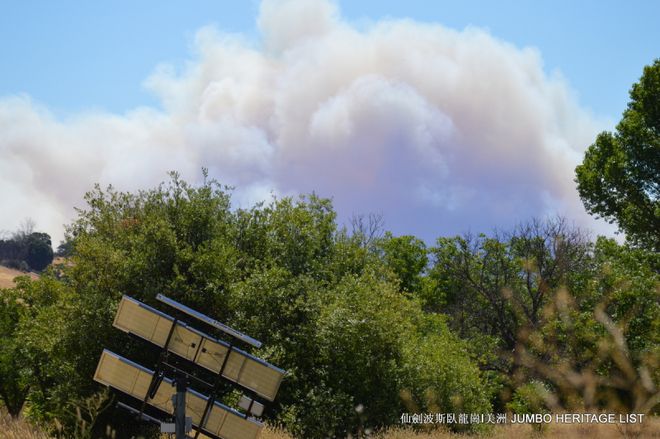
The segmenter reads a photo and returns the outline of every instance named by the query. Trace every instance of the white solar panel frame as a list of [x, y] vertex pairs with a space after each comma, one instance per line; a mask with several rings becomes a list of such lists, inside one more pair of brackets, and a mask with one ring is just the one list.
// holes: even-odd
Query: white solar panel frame
[[[101, 356], [94, 376], [94, 380], [107, 386], [112, 387], [140, 400], [144, 399], [154, 373], [155, 372], [106, 349]], [[218, 402], [214, 402], [208, 415], [205, 423], [201, 428], [209, 433], [225, 439], [257, 439], [263, 428], [263, 424], [253, 418], [246, 418], [239, 412]], [[172, 414], [174, 410], [172, 403], [172, 397], [176, 392], [171, 379], [164, 378], [154, 398], [147, 401], [147, 403], [166, 413]], [[193, 424], [199, 427], [209, 398], [189, 388], [186, 393], [186, 414], [192, 418]]]
[[259, 349], [263, 343], [247, 335], [209, 317], [204, 314], [197, 311], [168, 297], [161, 294], [157, 294], [156, 299], [184, 313], [223, 331], [224, 332], [235, 338], [243, 341]]
[[[286, 372], [246, 352], [234, 347], [229, 355], [222, 376], [270, 401], [274, 400]], [[160, 347], [164, 347], [175, 319], [172, 317], [129, 296], [123, 295], [113, 325], [124, 332], [130, 333], [153, 343]], [[168, 350], [214, 373], [219, 373], [229, 349], [229, 344], [208, 335], [177, 320], [168, 346]]]

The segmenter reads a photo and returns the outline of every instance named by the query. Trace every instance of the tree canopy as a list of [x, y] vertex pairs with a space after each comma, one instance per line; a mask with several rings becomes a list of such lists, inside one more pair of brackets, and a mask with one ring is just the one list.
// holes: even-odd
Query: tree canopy
[[[264, 419], [304, 438], [361, 436], [365, 431], [397, 425], [402, 413], [487, 413], [506, 410], [539, 412], [551, 401], [558, 408], [652, 412], [660, 399], [660, 341], [659, 262], [649, 216], [629, 236], [636, 246], [602, 238], [593, 241], [563, 218], [527, 220], [509, 231], [439, 238], [431, 248], [415, 236], [381, 233], [381, 217], [356, 217], [352, 232], [340, 226], [331, 201], [314, 195], [278, 198], [244, 209], [231, 208], [231, 190], [206, 176], [202, 185], [191, 185], [172, 172], [170, 180], [152, 189], [133, 193], [97, 186], [85, 195], [86, 206], [68, 228], [63, 252], [69, 256], [68, 263], [45, 269], [39, 279], [19, 278], [14, 289], [0, 291], [0, 400], [12, 416], [25, 415], [59, 437], [102, 437], [105, 430], [118, 437], [152, 434], [109, 405], [107, 393], [91, 380], [103, 347], [147, 366], [154, 366], [158, 353], [111, 327], [119, 300], [125, 293], [157, 308], [156, 294], [163, 293], [261, 340], [265, 346], [255, 354], [288, 371], [276, 400], [266, 408]], [[6, 251], [26, 250], [21, 255], [36, 265], [46, 263], [38, 256], [50, 246], [49, 236], [29, 230], [18, 238], [25, 248], [0, 240]], [[632, 94], [648, 114], [654, 108], [644, 91], [650, 87], [646, 82]], [[220, 398], [230, 405], [238, 396], [229, 390]], [[631, 129], [622, 121], [616, 140]], [[476, 424], [454, 425], [454, 429], [476, 429]], [[647, 124], [654, 133], [657, 147], [657, 125]]]
[[[37, 281], [22, 280], [2, 301], [4, 317], [0, 322], [7, 343], [0, 352], [0, 371], [3, 375], [2, 398], [15, 415], [26, 400], [28, 416], [67, 438], [75, 432], [77, 411], [101, 389], [91, 380], [102, 349], [106, 347], [146, 366], [153, 366], [158, 355], [111, 327], [120, 296], [127, 294], [158, 308], [155, 296], [162, 292], [261, 340], [265, 347], [254, 353], [288, 371], [276, 400], [265, 412], [265, 418], [304, 438], [342, 437], [366, 428], [373, 429], [395, 424], [408, 403], [450, 411], [489, 412], [489, 392], [465, 343], [453, 334], [442, 318], [425, 313], [414, 295], [426, 257], [422, 242], [410, 237], [397, 239], [388, 234], [381, 245], [366, 246], [363, 238], [338, 227], [331, 201], [314, 196], [275, 199], [248, 209], [231, 209], [231, 191], [212, 180], [193, 187], [174, 174], [169, 182], [151, 190], [129, 193], [97, 187], [86, 195], [87, 206], [66, 232], [73, 248], [69, 263], [47, 272]], [[126, 414], [111, 408], [100, 416], [97, 428], [126, 428]]]
[[580, 196], [588, 212], [602, 217], [610, 222], [616, 222], [632, 243], [660, 251], [660, 134], [660, 58], [651, 65], [645, 67], [641, 79], [630, 89], [630, 101], [614, 133], [608, 132], [600, 133], [593, 144], [587, 149], [583, 162], [576, 169], [576, 180]]
[[20, 231], [14, 234], [10, 239], [0, 240], [0, 263], [7, 266], [24, 270], [42, 271], [53, 261], [53, 251], [50, 236], [46, 233], [30, 231]]

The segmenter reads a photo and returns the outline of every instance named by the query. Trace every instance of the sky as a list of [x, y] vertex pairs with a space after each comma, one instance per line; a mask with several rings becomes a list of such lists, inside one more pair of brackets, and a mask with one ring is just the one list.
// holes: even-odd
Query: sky
[[0, 146], [0, 230], [14, 230], [27, 216], [59, 242], [65, 225], [75, 218], [74, 206], [85, 207], [81, 196], [97, 182], [128, 190], [153, 187], [175, 169], [190, 181], [200, 181], [202, 166], [221, 182], [235, 186], [233, 205], [247, 208], [259, 200], [314, 192], [332, 198], [341, 222], [356, 214], [382, 213], [386, 228], [397, 234], [416, 234], [431, 243], [436, 237], [504, 228], [534, 216], [562, 215], [595, 233], [612, 235], [614, 228], [586, 214], [575, 189], [573, 170], [598, 132], [613, 129], [627, 103], [629, 88], [658, 54], [660, 3], [653, 1], [616, 2], [612, 1], [363, 1], [285, 0], [243, 1], [118, 1], [108, 2], [0, 2]]

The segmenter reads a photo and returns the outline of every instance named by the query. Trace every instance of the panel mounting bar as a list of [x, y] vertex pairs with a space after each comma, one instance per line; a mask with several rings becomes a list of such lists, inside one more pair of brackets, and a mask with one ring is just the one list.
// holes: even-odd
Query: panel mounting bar
[[170, 306], [182, 312], [222, 331], [238, 340], [240, 340], [257, 348], [261, 347], [262, 343], [259, 341], [230, 327], [207, 316], [180, 303], [161, 294], [156, 295], [157, 300]]
[[121, 402], [117, 402], [117, 407], [123, 408], [124, 409], [132, 413], [140, 418], [140, 419], [155, 423], [159, 425], [162, 424], [160, 420], [148, 415], [141, 411], [126, 404]]

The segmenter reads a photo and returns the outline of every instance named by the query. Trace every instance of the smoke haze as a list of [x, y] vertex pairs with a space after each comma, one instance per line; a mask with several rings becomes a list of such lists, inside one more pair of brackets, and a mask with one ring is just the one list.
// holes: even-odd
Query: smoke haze
[[580, 106], [560, 74], [545, 74], [540, 53], [536, 49], [515, 47], [475, 27], [461, 31], [407, 20], [385, 20], [359, 28], [343, 20], [336, 5], [326, 1], [298, 0], [262, 2], [257, 20], [262, 39], [257, 43], [207, 27], [197, 31], [194, 56], [181, 72], [168, 65], [158, 66], [144, 84], [159, 98], [163, 108], [139, 108], [124, 114], [84, 113], [63, 120], [26, 96], [0, 97], [0, 192], [4, 203], [0, 212], [0, 229], [12, 230], [27, 216], [59, 242], [64, 224], [74, 219], [74, 206], [82, 207], [82, 196], [96, 181], [128, 190], [151, 187], [167, 178], [166, 171], [175, 170], [191, 181], [199, 181], [202, 166], [221, 182], [235, 186], [234, 205], [246, 207], [273, 194], [288, 195], [313, 192], [333, 199], [341, 220], [358, 213], [382, 212], [386, 228], [398, 234], [416, 234], [429, 242], [438, 236], [510, 226], [532, 216], [560, 214], [600, 233], [613, 230], [587, 216], [575, 190], [573, 169], [597, 133], [606, 127]]

